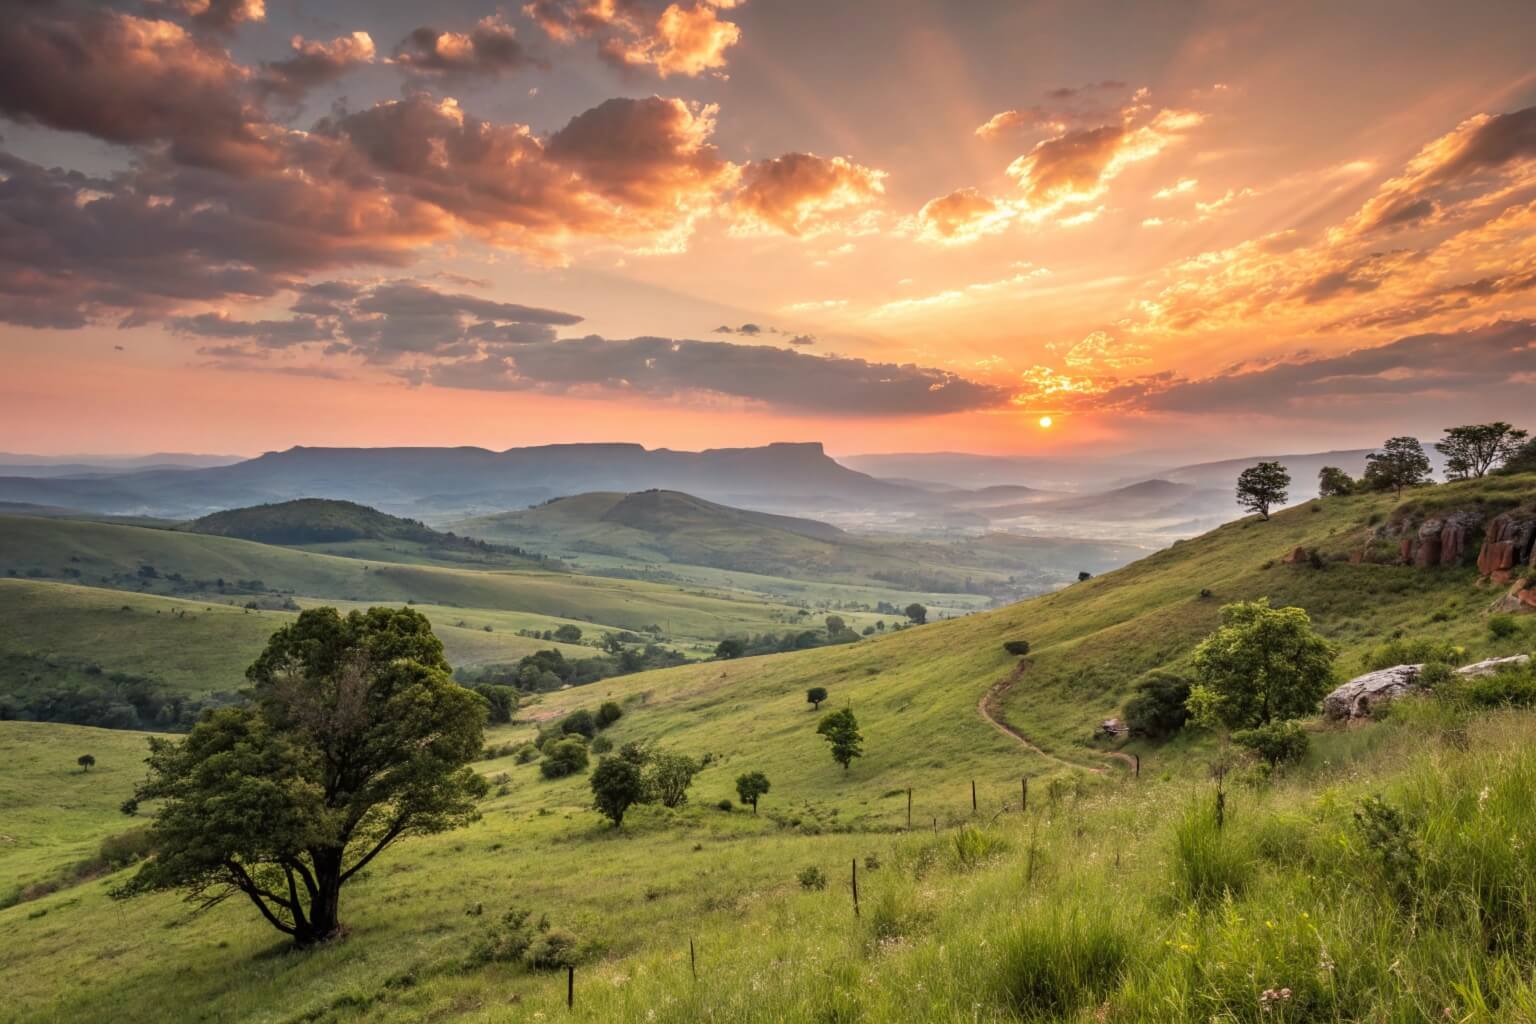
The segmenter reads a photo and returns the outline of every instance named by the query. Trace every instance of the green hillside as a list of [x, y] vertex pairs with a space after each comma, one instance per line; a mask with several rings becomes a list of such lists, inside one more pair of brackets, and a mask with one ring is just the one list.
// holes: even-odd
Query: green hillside
[[737, 632], [783, 628], [793, 610], [746, 597], [721, 597], [643, 581], [592, 578], [545, 570], [484, 570], [350, 558], [203, 534], [69, 520], [0, 516], [0, 574], [199, 600], [280, 607], [292, 597], [387, 603], [415, 602], [468, 609], [477, 608], [540, 615], [553, 625], [569, 619], [612, 628], [636, 630], [659, 624], [667, 636], [688, 640], [712, 640]]
[[455, 525], [464, 534], [565, 558], [595, 557], [630, 563], [671, 563], [800, 580], [820, 580], [906, 592], [976, 594], [1015, 598], [1021, 594], [1043, 592], [1083, 571], [1121, 564], [1139, 552], [1129, 546], [1045, 538], [991, 537], [952, 542], [854, 535], [821, 522], [731, 508], [673, 490], [632, 493], [596, 492], [557, 499], [530, 509], [467, 520]]
[[539, 560], [526, 557], [518, 550], [437, 531], [418, 521], [390, 515], [367, 506], [347, 501], [311, 498], [216, 512], [186, 524], [183, 529], [196, 533], [254, 541], [266, 544], [301, 547], [329, 553], [394, 561], [435, 561], [505, 567], [535, 567]]
[[[1510, 840], [1536, 825], [1532, 713], [1507, 711], [1470, 721], [1415, 703], [1385, 724], [1344, 730], [1314, 726], [1309, 759], [1285, 780], [1230, 779], [1227, 831], [1210, 824], [1209, 740], [1194, 734], [1143, 754], [1139, 780], [1093, 745], [1089, 735], [1148, 668], [1180, 666], [1226, 602], [1256, 595], [1302, 606], [1340, 649], [1340, 674], [1351, 674], [1368, 648], [1399, 635], [1463, 644], [1468, 658], [1532, 650], [1536, 637], [1530, 616], [1503, 637], [1490, 633], [1488, 607], [1505, 589], [1481, 583], [1474, 569], [1348, 562], [1352, 552], [1381, 552], [1433, 512], [1536, 504], [1536, 475], [1445, 485], [1407, 495], [1330, 499], [1235, 523], [1054, 595], [849, 646], [641, 673], [545, 695], [520, 712], [531, 723], [617, 699], [626, 713], [605, 735], [617, 744], [644, 738], [709, 759], [683, 809], [639, 808], [616, 833], [593, 814], [584, 776], [549, 782], [510, 755], [479, 764], [497, 788], [471, 829], [404, 843], [347, 895], [348, 938], [313, 954], [277, 957], [278, 936], [234, 903], [197, 916], [171, 896], [112, 904], [97, 880], [0, 911], [0, 974], [18, 1020], [160, 1020], [168, 997], [198, 1020], [523, 1021], [566, 1015], [564, 979], [510, 964], [465, 962], [507, 909], [524, 906], [583, 941], [573, 1019], [597, 1021], [1281, 1021], [1528, 1021], [1536, 1006], [1529, 938], [1536, 930], [1536, 861]], [[1406, 815], [1402, 842], [1418, 852], [1421, 875], [1393, 877], [1353, 818], [1365, 797], [1379, 793]], [[866, 752], [846, 774], [829, 759], [804, 691], [818, 684], [860, 717]], [[773, 780], [760, 815], [716, 808], [749, 769]], [[980, 714], [988, 691], [1012, 682], [995, 708], [1029, 743], [1001, 731]], [[862, 915], [854, 918], [847, 881], [851, 861], [859, 860]], [[488, 736], [498, 747], [532, 737], [526, 722]], [[1022, 668], [1000, 645], [1021, 637], [1034, 645]], [[42, 735], [0, 722], [0, 737], [26, 745]], [[795, 882], [811, 866], [831, 881], [820, 891]], [[0, 809], [0, 834], [25, 830]], [[1028, 814], [1018, 812], [1023, 777], [1030, 778]], [[133, 937], [154, 932], [153, 957]], [[910, 786], [914, 833], [905, 833]]]

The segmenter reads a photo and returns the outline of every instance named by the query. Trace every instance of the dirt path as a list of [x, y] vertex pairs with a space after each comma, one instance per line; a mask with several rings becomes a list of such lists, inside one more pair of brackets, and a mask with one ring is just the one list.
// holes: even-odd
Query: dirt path
[[[1008, 736], [1033, 753], [1066, 767], [1102, 774], [1107, 770], [1102, 767], [1089, 767], [1068, 760], [1043, 749], [1004, 719], [1001, 707], [1003, 698], [1022, 677], [1027, 667], [1027, 662], [1022, 659], [1009, 675], [992, 686], [983, 694], [978, 703], [978, 713], [998, 731]], [[1129, 768], [1134, 768], [1136, 762], [1129, 755], [1116, 751], [1107, 752], [1106, 756], [1124, 763]]]

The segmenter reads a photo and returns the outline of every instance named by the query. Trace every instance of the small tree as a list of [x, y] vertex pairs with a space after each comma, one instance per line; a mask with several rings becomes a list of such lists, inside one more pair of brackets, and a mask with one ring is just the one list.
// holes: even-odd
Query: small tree
[[818, 711], [820, 703], [828, 699], [828, 691], [823, 687], [810, 687], [806, 693], [806, 701], [813, 704], [813, 710]]
[[830, 637], [834, 637], [846, 631], [847, 627], [845, 620], [841, 616], [835, 615], [828, 615], [825, 620], [826, 631]]
[[688, 790], [694, 777], [702, 768], [698, 761], [688, 756], [672, 752], [657, 752], [651, 756], [645, 772], [645, 780], [649, 791], [666, 807], [675, 808], [686, 802]]
[[304, 947], [338, 934], [341, 887], [401, 837], [442, 832], [473, 821], [487, 782], [468, 765], [482, 752], [485, 703], [457, 684], [426, 618], [410, 609], [376, 608], [343, 616], [332, 607], [302, 611], [295, 622], [276, 632], [246, 675], [252, 684], [249, 703], [207, 713], [183, 740], [151, 739], [148, 776], [129, 804], [151, 799], [163, 801], [151, 827], [156, 854], [114, 896], [124, 897], [179, 888], [205, 908], [236, 894], [247, 897], [269, 923]]
[[515, 688], [502, 685], [481, 684], [475, 687], [474, 691], [486, 701], [489, 710], [488, 721], [494, 724], [505, 724], [510, 722], [519, 704], [518, 693]]
[[759, 799], [770, 791], [770, 783], [765, 774], [759, 771], [754, 771], [737, 776], [736, 789], [739, 797], [742, 802], [751, 806], [755, 815], [757, 812]]
[[1078, 582], [1086, 582], [1092, 578], [1092, 573], [1085, 571], [1080, 571], [1077, 576]]
[[96, 764], [96, 760], [93, 754], [83, 754], [77, 758], [77, 764], [82, 768], [83, 772], [89, 772], [90, 768]]
[[1536, 438], [1527, 441], [1506, 460], [1501, 468], [1501, 472], [1536, 472]]
[[1331, 497], [1346, 496], [1353, 493], [1356, 485], [1354, 479], [1342, 469], [1330, 466], [1325, 466], [1319, 472], [1319, 497]]
[[1281, 721], [1250, 729], [1238, 731], [1232, 735], [1232, 742], [1253, 751], [1259, 758], [1272, 767], [1278, 767], [1299, 762], [1306, 754], [1309, 744], [1308, 735], [1301, 725], [1294, 721]]
[[1526, 431], [1513, 428], [1511, 424], [1500, 421], [1490, 423], [1446, 428], [1444, 438], [1434, 446], [1446, 459], [1446, 472], [1450, 478], [1480, 478], [1490, 470], [1504, 464], [1517, 453], [1529, 435]]
[[1261, 462], [1244, 470], [1239, 476], [1236, 487], [1236, 499], [1240, 507], [1259, 514], [1262, 520], [1269, 521], [1271, 506], [1284, 503], [1288, 500], [1287, 489], [1291, 481], [1289, 473], [1280, 462]]
[[826, 715], [820, 723], [817, 732], [830, 742], [832, 758], [847, 771], [853, 758], [862, 756], [862, 736], [855, 716], [851, 709], [846, 708]]
[[924, 605], [915, 602], [910, 604], [904, 609], [904, 613], [909, 620], [914, 624], [921, 625], [926, 623], [928, 611]]
[[561, 722], [561, 732], [567, 735], [580, 735], [589, 739], [595, 735], [598, 727], [595, 717], [589, 710], [580, 709], [567, 715]]
[[1026, 656], [1030, 653], [1031, 647], [1029, 640], [1017, 639], [1004, 642], [1004, 649], [1008, 654], [1021, 657]]
[[583, 635], [583, 631], [573, 624], [563, 624], [553, 631], [552, 638], [557, 641], [572, 644], [578, 643]]
[[719, 642], [715, 650], [715, 658], [722, 660], [730, 660], [739, 658], [746, 652], [745, 644], [740, 639], [732, 638], [726, 638]]
[[595, 808], [611, 820], [615, 828], [620, 827], [624, 816], [629, 807], [644, 800], [646, 789], [640, 768], [633, 763], [621, 757], [603, 757], [592, 772], [589, 780]]
[[1197, 705], [1209, 708], [1218, 720], [1231, 729], [1248, 729], [1311, 714], [1332, 681], [1335, 648], [1315, 632], [1305, 611], [1296, 607], [1271, 608], [1267, 597], [1255, 601], [1230, 604], [1221, 609], [1222, 626], [1197, 647], [1193, 661], [1202, 686], [1192, 688], [1189, 704], [1193, 713]]
[[1401, 436], [1388, 439], [1380, 452], [1374, 452], [1367, 456], [1365, 473], [1362, 481], [1368, 488], [1379, 491], [1392, 490], [1400, 498], [1403, 489], [1422, 485], [1430, 481], [1431, 465], [1419, 441], [1413, 437]]

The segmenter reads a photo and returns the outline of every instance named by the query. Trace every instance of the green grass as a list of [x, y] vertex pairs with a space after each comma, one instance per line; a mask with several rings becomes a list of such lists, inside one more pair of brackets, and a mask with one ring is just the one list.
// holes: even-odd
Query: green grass
[[[641, 807], [615, 832], [590, 809], [585, 777], [542, 782], [536, 767], [503, 758], [478, 765], [500, 789], [472, 828], [402, 844], [344, 896], [348, 938], [311, 955], [291, 955], [249, 909], [232, 903], [199, 916], [170, 896], [113, 904], [99, 879], [0, 911], [0, 979], [17, 1020], [162, 1020], [170, 999], [182, 1019], [290, 1021], [547, 1020], [565, 1016], [564, 980], [505, 963], [470, 968], [462, 962], [504, 911], [523, 906], [581, 937], [588, 957], [578, 971], [576, 1020], [605, 1021], [1355, 1021], [1529, 1021], [1536, 1012], [1536, 846], [1523, 840], [1536, 826], [1536, 715], [1521, 711], [1457, 717], [1412, 703], [1384, 724], [1315, 734], [1307, 762], [1273, 784], [1243, 772], [1229, 780], [1226, 827], [1213, 827], [1207, 740], [1191, 735], [1145, 754], [1140, 781], [1105, 763], [1087, 736], [1145, 669], [1182, 664], [1225, 602], [1255, 595], [1302, 605], [1340, 646], [1346, 671], [1395, 631], [1466, 645], [1469, 657], [1531, 648], [1533, 632], [1495, 641], [1485, 627], [1491, 592], [1468, 573], [1329, 562], [1324, 570], [1277, 564], [1296, 545], [1343, 551], [1393, 511], [1390, 497], [1361, 497], [1290, 509], [1268, 523], [1245, 520], [1052, 596], [855, 645], [645, 673], [542, 696], [488, 741], [527, 739], [537, 721], [616, 698], [626, 713], [607, 735], [711, 756], [682, 811]], [[852, 705], [864, 730], [866, 755], [846, 774], [830, 760], [803, 692], [826, 685], [831, 709]], [[1035, 647], [1004, 711], [1054, 757], [1033, 753], [981, 720], [977, 699], [1014, 668], [1001, 643], [1021, 637]], [[1366, 797], [1378, 794], [1401, 813], [1411, 860], [1386, 857], [1354, 820]], [[742, 771], [764, 770], [774, 786], [757, 815], [714, 808]], [[99, 833], [61, 828], [56, 862], [69, 862]], [[103, 779], [98, 828], [129, 789], [132, 777]], [[796, 875], [814, 865], [831, 881], [823, 891], [803, 890]], [[853, 859], [860, 863], [861, 916], [855, 918], [847, 880]], [[31, 872], [48, 870], [46, 826], [29, 861]], [[1020, 776], [1031, 775], [1029, 813], [1018, 813]], [[0, 738], [33, 744], [15, 723], [0, 723]], [[913, 788], [913, 832], [905, 832], [907, 788]], [[22, 832], [0, 806], [0, 834]], [[698, 952], [699, 980], [689, 971], [688, 940]]]

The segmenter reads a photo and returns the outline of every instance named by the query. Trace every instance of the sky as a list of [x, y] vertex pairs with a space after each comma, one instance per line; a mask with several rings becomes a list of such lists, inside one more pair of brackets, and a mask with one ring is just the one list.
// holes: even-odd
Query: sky
[[251, 454], [295, 445], [515, 445], [608, 440], [687, 449], [817, 440], [835, 454], [941, 450], [1012, 454], [1184, 452], [1195, 458], [1373, 446], [1388, 436], [1501, 417], [1528, 426], [1536, 353], [1536, 4], [1509, 2], [1026, 2], [1022, 0], [533, 0], [529, 3], [267, 0], [16, 0], [0, 29], [0, 449], [44, 453], [187, 450]]

